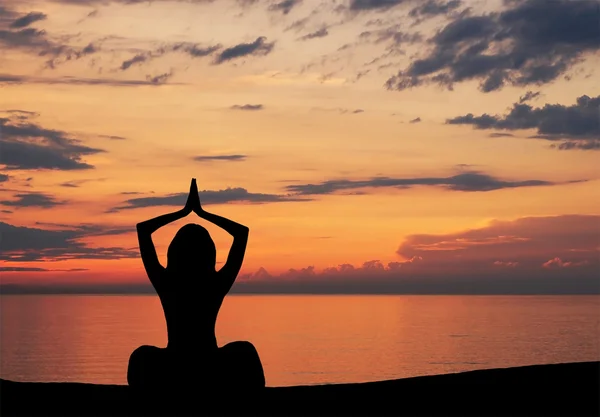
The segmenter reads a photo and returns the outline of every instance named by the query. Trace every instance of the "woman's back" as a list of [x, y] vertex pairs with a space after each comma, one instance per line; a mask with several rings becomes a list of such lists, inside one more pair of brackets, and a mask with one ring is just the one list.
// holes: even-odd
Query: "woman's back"
[[195, 277], [183, 280], [179, 277], [169, 277], [168, 273], [164, 284], [158, 293], [165, 314], [168, 336], [168, 347], [174, 349], [187, 349], [188, 344], [196, 349], [212, 349], [217, 347], [215, 332], [216, 321], [219, 310], [226, 295], [216, 281], [218, 277], [216, 272], [207, 277]]

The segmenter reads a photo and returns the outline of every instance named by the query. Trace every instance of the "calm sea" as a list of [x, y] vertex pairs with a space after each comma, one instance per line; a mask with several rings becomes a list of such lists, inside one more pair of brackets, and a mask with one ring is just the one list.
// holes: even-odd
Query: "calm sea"
[[[600, 296], [281, 296], [231, 295], [226, 298], [217, 323], [217, 337], [220, 345], [237, 340], [249, 340], [256, 346], [262, 359], [268, 386], [280, 386], [371, 381], [479, 369], [536, 364], [600, 360]], [[131, 296], [29, 295], [0, 297], [0, 377], [20, 381], [74, 381], [110, 384], [126, 384], [126, 371], [129, 354], [139, 345], [148, 344], [164, 347], [166, 343], [166, 327], [157, 296]]]

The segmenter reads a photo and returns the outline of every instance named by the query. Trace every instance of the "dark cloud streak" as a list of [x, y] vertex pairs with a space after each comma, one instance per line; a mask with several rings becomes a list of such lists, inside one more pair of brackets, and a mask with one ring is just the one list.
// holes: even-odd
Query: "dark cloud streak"
[[31, 12], [15, 20], [10, 26], [12, 28], [23, 28], [35, 22], [43, 20], [47, 18], [46, 14], [38, 12]]
[[[250, 193], [245, 188], [229, 188], [217, 191], [209, 190], [204, 190], [199, 192], [200, 199], [203, 205], [235, 203], [265, 203], [288, 202], [310, 201], [310, 199], [291, 195], [261, 194], [263, 193]], [[143, 197], [130, 199], [125, 201], [124, 205], [113, 208], [108, 212], [117, 212], [121, 210], [149, 207], [168, 206], [184, 206], [188, 193], [178, 193], [164, 196], [152, 197]]]
[[251, 43], [242, 43], [226, 49], [216, 56], [214, 63], [218, 65], [231, 60], [247, 56], [263, 56], [269, 54], [273, 50], [274, 42], [270, 43], [266, 42], [267, 37], [261, 36]]
[[288, 185], [286, 191], [300, 195], [316, 195], [333, 194], [340, 191], [356, 190], [366, 188], [396, 188], [400, 189], [417, 186], [440, 186], [453, 191], [474, 192], [485, 192], [510, 188], [556, 185], [556, 183], [539, 180], [509, 181], [501, 180], [488, 175], [476, 172], [465, 172], [449, 177], [396, 178], [382, 177], [377, 177], [366, 180], [331, 180], [316, 184]]
[[0, 130], [2, 134], [0, 138], [0, 164], [5, 165], [7, 169], [49, 169], [72, 170], [90, 169], [94, 167], [80, 160], [83, 156], [92, 155], [104, 152], [104, 150], [90, 147], [80, 144], [81, 141], [73, 138], [66, 132], [58, 130], [44, 128], [34, 123], [27, 117], [15, 117], [14, 115], [7, 118], [0, 118]]
[[326, 27], [324, 27], [316, 31], [310, 33], [299, 38], [297, 39], [303, 41], [314, 39], [317, 38], [321, 38], [327, 36], [328, 36], [329, 33]]
[[22, 208], [38, 207], [41, 208], [50, 208], [65, 204], [65, 201], [59, 201], [53, 196], [43, 193], [36, 192], [32, 193], [20, 193], [13, 196], [17, 200], [4, 200], [0, 201], [0, 205]]
[[446, 120], [446, 124], [462, 125], [471, 125], [476, 129], [517, 130], [536, 129], [537, 133], [534, 137], [553, 141], [562, 140], [567, 140], [556, 147], [562, 150], [578, 149], [587, 150], [595, 150], [600, 149], [600, 96], [592, 98], [586, 95], [576, 98], [576, 104], [569, 106], [557, 104], [547, 104], [542, 107], [535, 108], [523, 102], [536, 96], [531, 93], [529, 98], [527, 94], [519, 99], [519, 103], [514, 103], [512, 108], [508, 114], [502, 116], [485, 114], [476, 116], [471, 113]]
[[[128, 80], [109, 78], [85, 78], [69, 76], [51, 77], [41, 77], [17, 75], [5, 74], [0, 74], [0, 86], [2, 83], [9, 84], [21, 84], [30, 83], [52, 85], [76, 85], [126, 87], [155, 86], [164, 85], [161, 83], [153, 82], [153, 80]], [[180, 83], [170, 83], [170, 85], [183, 85]]]
[[462, 5], [462, 0], [451, 0], [446, 2], [442, 2], [438, 0], [428, 0], [425, 2], [420, 4], [409, 12], [409, 16], [414, 17], [429, 17], [448, 14], [450, 12], [456, 9]]
[[279, 2], [269, 5], [268, 10], [274, 12], [280, 12], [286, 15], [297, 5], [300, 4], [302, 0], [283, 0]]
[[244, 105], [235, 105], [231, 106], [231, 109], [234, 110], [253, 111], [264, 110], [264, 106], [261, 104], [246, 104]]
[[133, 231], [131, 228], [118, 228], [96, 225], [84, 225], [66, 226], [61, 230], [51, 230], [11, 225], [0, 221], [0, 235], [2, 239], [2, 250], [0, 254], [0, 260], [8, 262], [30, 262], [46, 260], [53, 261], [59, 261], [71, 259], [111, 259], [136, 258], [140, 255], [138, 250], [115, 247], [90, 247], [80, 241], [80, 239], [91, 236], [111, 235], [127, 233]]
[[224, 155], [202, 156], [196, 156], [192, 159], [200, 162], [209, 161], [242, 161], [246, 159], [248, 157], [245, 155], [234, 154], [232, 155]]

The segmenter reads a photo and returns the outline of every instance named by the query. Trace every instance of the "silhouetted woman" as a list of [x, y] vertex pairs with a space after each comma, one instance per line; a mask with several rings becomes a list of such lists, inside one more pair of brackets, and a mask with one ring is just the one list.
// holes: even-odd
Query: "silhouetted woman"
[[[168, 336], [168, 347], [141, 346], [132, 353], [129, 362], [127, 377], [129, 386], [154, 389], [174, 388], [179, 390], [191, 387], [235, 389], [259, 389], [265, 386], [264, 372], [256, 348], [249, 342], [233, 342], [219, 348], [215, 336], [215, 326], [218, 312], [225, 296], [233, 284], [241, 267], [246, 249], [249, 231], [247, 227], [203, 210], [200, 203], [196, 180], [192, 179], [189, 197], [183, 210], [160, 216], [137, 225], [140, 252], [146, 272], [160, 299], [165, 313]], [[151, 234], [161, 227], [186, 216], [192, 212], [224, 229], [234, 238], [226, 263], [220, 270], [216, 271], [216, 247], [207, 230], [198, 224], [187, 224], [179, 230], [168, 248], [166, 269], [159, 262]]]

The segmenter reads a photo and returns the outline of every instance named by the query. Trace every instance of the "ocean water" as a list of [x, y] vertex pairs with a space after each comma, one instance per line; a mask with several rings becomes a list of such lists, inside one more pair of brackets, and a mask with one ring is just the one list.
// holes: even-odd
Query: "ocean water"
[[[600, 296], [449, 296], [247, 295], [230, 295], [225, 300], [217, 322], [217, 338], [220, 345], [237, 340], [249, 340], [256, 346], [262, 359], [268, 386], [307, 385], [329, 383], [361, 382], [480, 369], [538, 364], [600, 360]], [[144, 344], [166, 347], [166, 328], [159, 300], [156, 296], [21, 295], [0, 297], [0, 377], [20, 381], [73, 381], [109, 384], [126, 384], [126, 372], [129, 355], [138, 346]]]

